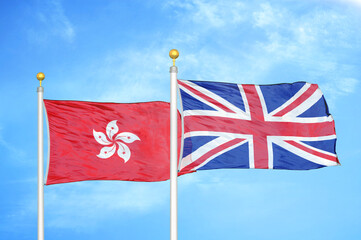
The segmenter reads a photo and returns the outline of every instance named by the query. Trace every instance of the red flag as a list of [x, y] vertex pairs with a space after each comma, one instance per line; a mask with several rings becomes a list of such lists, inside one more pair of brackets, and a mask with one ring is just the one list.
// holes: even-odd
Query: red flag
[[[68, 101], [44, 100], [46, 110], [48, 118], [50, 143], [49, 164], [46, 185], [87, 180], [114, 180], [137, 181], [161, 181], [169, 179], [170, 109], [169, 103], [161, 102], [133, 103], [129, 104]], [[181, 127], [178, 123], [178, 139], [181, 139]]]

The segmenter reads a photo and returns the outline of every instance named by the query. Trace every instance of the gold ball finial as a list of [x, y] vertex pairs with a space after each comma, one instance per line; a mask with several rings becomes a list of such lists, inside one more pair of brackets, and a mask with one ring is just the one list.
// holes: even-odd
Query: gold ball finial
[[36, 78], [40, 81], [44, 80], [45, 78], [45, 74], [41, 72], [39, 72], [36, 76]]
[[178, 58], [179, 54], [178, 50], [174, 49], [172, 49], [171, 51], [170, 49], [169, 56], [173, 59], [174, 59]]
[[174, 49], [172, 49], [171, 51], [170, 49], [169, 55], [171, 59], [172, 57], [173, 61], [173, 66], [175, 66], [175, 59], [178, 58], [179, 54], [178, 50]]
[[40, 87], [42, 82], [45, 78], [45, 74], [41, 72], [39, 72], [36, 76], [36, 77], [40, 82]]

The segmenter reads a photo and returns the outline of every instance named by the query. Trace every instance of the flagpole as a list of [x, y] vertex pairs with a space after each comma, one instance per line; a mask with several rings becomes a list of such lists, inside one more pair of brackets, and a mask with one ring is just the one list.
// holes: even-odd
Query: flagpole
[[43, 173], [44, 154], [43, 151], [43, 94], [44, 90], [42, 86], [41, 85], [43, 79], [44, 81], [45, 75], [41, 72], [39, 72], [36, 77], [40, 81], [40, 85], [37, 89], [38, 97], [38, 240], [44, 240], [44, 187], [43, 178], [44, 180]]
[[178, 69], [175, 65], [175, 59], [179, 56], [179, 52], [175, 49], [169, 51], [169, 55], [173, 60], [173, 66], [170, 67], [171, 94], [170, 103], [170, 240], [177, 240], [178, 235], [177, 232], [177, 178], [178, 172], [177, 149], [177, 88], [177, 77]]

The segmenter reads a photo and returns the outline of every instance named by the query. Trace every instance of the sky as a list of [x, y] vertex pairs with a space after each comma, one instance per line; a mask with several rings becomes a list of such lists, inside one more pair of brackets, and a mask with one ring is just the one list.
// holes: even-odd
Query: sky
[[[1, 75], [0, 118], [0, 239], [37, 239], [37, 86], [36, 73], [45, 72], [44, 97], [48, 99], [122, 102], [169, 101], [170, 95], [169, 68], [172, 63], [168, 55], [170, 49], [177, 48], [180, 53], [177, 63], [180, 79], [218, 81], [238, 83], [265, 84], [304, 81], [318, 84], [323, 92], [335, 121], [338, 139], [336, 148], [341, 166], [308, 171], [290, 171], [235, 169], [201, 171], [183, 176], [178, 180], [178, 240], [201, 239], [213, 240], [226, 239], [329, 239], [361, 239], [361, 141], [357, 138], [361, 133], [359, 125], [361, 97], [359, 93], [361, 89], [361, 0], [331, 0], [215, 1], [203, 0], [165, 1], [114, 1], [0, 0], [0, 71]], [[111, 181], [90, 181], [45, 186], [45, 239], [109, 239], [169, 239], [169, 181], [150, 183]]]

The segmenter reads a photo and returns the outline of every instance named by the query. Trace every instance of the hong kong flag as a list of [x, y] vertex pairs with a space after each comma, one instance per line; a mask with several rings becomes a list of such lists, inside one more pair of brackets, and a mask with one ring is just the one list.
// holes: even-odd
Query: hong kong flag
[[[87, 180], [114, 180], [137, 181], [161, 181], [169, 179], [170, 111], [170, 104], [165, 102], [154, 102], [123, 104], [119, 103], [107, 103], [75, 101], [44, 100], [48, 120], [50, 143], [48, 170], [46, 185]], [[180, 143], [181, 131], [179, 123], [178, 138]]]

